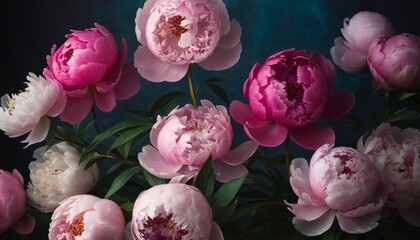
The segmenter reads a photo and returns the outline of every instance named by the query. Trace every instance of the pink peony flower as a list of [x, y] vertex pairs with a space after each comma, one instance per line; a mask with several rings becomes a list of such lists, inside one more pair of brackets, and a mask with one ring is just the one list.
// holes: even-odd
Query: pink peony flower
[[124, 236], [125, 226], [125, 220], [122, 212], [119, 206], [113, 201], [106, 199], [102, 199], [92, 195], [83, 194], [70, 197], [61, 202], [59, 207], [55, 209], [52, 218], [49, 229], [49, 239], [69, 239], [92, 240], [122, 240]]
[[187, 239], [218, 240], [223, 239], [223, 235], [219, 226], [213, 221], [212, 210], [206, 199], [198, 189], [193, 186], [180, 183], [169, 183], [155, 186], [141, 193], [135, 202], [132, 214], [131, 232], [135, 240], [146, 239]]
[[106, 29], [99, 24], [95, 24], [95, 28], [87, 29], [85, 31], [73, 30], [71, 34], [66, 35], [67, 41], [57, 49], [55, 44], [51, 51], [51, 56], [47, 56], [48, 68], [44, 68], [44, 75], [61, 84], [66, 92], [68, 99], [67, 105], [60, 117], [64, 122], [74, 123], [82, 121], [87, 115], [93, 106], [94, 102], [99, 109], [105, 112], [109, 112], [116, 106], [116, 99], [127, 99], [139, 91], [140, 86], [134, 66], [130, 64], [123, 66], [127, 53], [127, 49], [126, 40], [122, 40], [120, 51], [118, 49], [112, 34]]
[[12, 228], [20, 234], [28, 234], [32, 232], [35, 226], [35, 219], [31, 216], [25, 213], [26, 209], [26, 195], [25, 191], [23, 187], [24, 181], [22, 175], [15, 169], [11, 174], [7, 171], [0, 169], [0, 235], [10, 228]]
[[92, 190], [95, 186], [99, 178], [99, 169], [96, 163], [85, 170], [86, 164], [80, 162], [81, 155], [78, 150], [66, 142], [60, 142], [48, 148], [44, 146], [35, 150], [34, 155], [35, 161], [30, 162], [29, 166], [30, 174], [30, 181], [27, 188], [27, 194], [30, 204], [42, 212], [53, 212], [59, 206], [60, 202], [69, 197], [74, 195], [85, 194]]
[[403, 130], [395, 126], [391, 127], [389, 123], [383, 123], [375, 129], [375, 131], [363, 142], [363, 137], [359, 139], [358, 145], [358, 149], [363, 152], [374, 161], [374, 163], [388, 185], [392, 186], [392, 192], [389, 194], [386, 206], [392, 208], [396, 208], [404, 219], [409, 223], [420, 228], [420, 135], [420, 131], [413, 128], [407, 128]]
[[326, 144], [316, 150], [310, 161], [310, 167], [306, 160], [302, 158], [293, 159], [290, 169], [291, 172], [290, 183], [295, 193], [299, 198], [297, 204], [285, 203], [290, 206], [289, 210], [294, 214], [293, 223], [297, 230], [307, 236], [313, 236], [320, 235], [329, 229], [333, 223], [334, 219], [337, 218], [340, 228], [345, 232], [353, 234], [358, 234], [367, 232], [378, 226], [378, 222], [382, 208], [385, 203], [388, 190], [381, 181], [380, 177], [372, 161], [366, 156], [357, 150], [349, 147], [339, 147], [333, 148], [332, 145]]
[[29, 132], [30, 132], [23, 143], [28, 143], [27, 146], [43, 141], [48, 133], [50, 125], [50, 121], [48, 117], [56, 117], [62, 112], [65, 106], [66, 102], [65, 94], [60, 85], [48, 79], [45, 79], [41, 76], [37, 77], [34, 73], [29, 73], [27, 79], [25, 91], [10, 96], [7, 94], [1, 97], [0, 122], [0, 129], [4, 131], [7, 136], [14, 137], [18, 137]]
[[351, 19], [345, 18], [343, 23], [344, 27], [341, 30], [343, 37], [338, 37], [334, 40], [335, 46], [330, 49], [330, 52], [334, 62], [346, 72], [351, 73], [359, 72], [367, 67], [367, 58], [369, 47], [376, 37], [383, 35], [389, 37], [394, 34], [394, 29], [392, 23], [384, 16], [376, 12], [363, 11], [354, 15]]
[[141, 76], [150, 81], [155, 82], [169, 81], [174, 82], [179, 80], [187, 74], [188, 64], [197, 63], [206, 70], [222, 70], [230, 68], [239, 60], [242, 49], [240, 40], [241, 34], [241, 27], [236, 20], [229, 21], [229, 17], [225, 5], [222, 0], [146, 0], [143, 9], [139, 8], [135, 19], [136, 25], [136, 35], [140, 45], [134, 55], [134, 63]]
[[249, 106], [236, 100], [231, 103], [230, 109], [233, 119], [244, 126], [244, 130], [251, 139], [264, 146], [277, 146], [283, 143], [288, 133], [296, 143], [305, 148], [314, 150], [325, 143], [334, 143], [335, 135], [333, 129], [329, 127], [318, 128], [314, 124], [319, 118], [332, 119], [344, 116], [352, 107], [354, 103], [354, 96], [352, 92], [345, 90], [338, 91], [335, 95], [331, 94], [335, 86], [336, 74], [332, 63], [319, 53], [315, 52], [308, 56], [304, 50], [296, 51], [292, 49], [288, 49], [270, 56], [262, 66], [255, 64], [243, 86], [243, 92], [250, 105]]
[[233, 136], [233, 132], [229, 116], [226, 108], [222, 105], [214, 106], [209, 100], [202, 100], [202, 105], [195, 109], [190, 103], [179, 109], [175, 109], [167, 116], [163, 118], [159, 116], [157, 121], [153, 127], [150, 134], [150, 139], [153, 146], [149, 145], [143, 147], [142, 151], [138, 155], [139, 162], [145, 169], [154, 175], [163, 178], [185, 182], [197, 174], [200, 169], [210, 155], [213, 157], [216, 179], [222, 182], [226, 182], [239, 177], [246, 173], [247, 169], [241, 164], [245, 161], [254, 153], [258, 146], [255, 142], [249, 141], [242, 144], [230, 151]]
[[386, 36], [381, 36], [375, 39], [369, 50], [368, 61], [369, 68], [375, 81], [383, 88], [387, 90], [395, 89], [414, 90], [420, 89], [420, 38], [410, 34], [405, 33], [396, 35], [386, 40]]

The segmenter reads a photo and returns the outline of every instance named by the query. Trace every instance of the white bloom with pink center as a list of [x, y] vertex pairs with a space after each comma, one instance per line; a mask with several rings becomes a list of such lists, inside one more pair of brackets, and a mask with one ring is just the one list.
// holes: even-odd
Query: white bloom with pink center
[[320, 235], [329, 229], [332, 225], [335, 218], [337, 218], [340, 228], [345, 232], [353, 234], [358, 234], [367, 232], [378, 226], [378, 222], [382, 208], [386, 201], [387, 194], [389, 190], [381, 181], [380, 176], [371, 160], [362, 153], [355, 149], [348, 147], [334, 147], [326, 143], [315, 152], [310, 161], [310, 167], [306, 160], [302, 158], [293, 159], [290, 169], [291, 172], [290, 183], [295, 193], [299, 198], [297, 204], [285, 203], [290, 206], [289, 210], [294, 214], [293, 223], [297, 230], [307, 236], [313, 236]]
[[141, 76], [150, 81], [155, 82], [169, 81], [174, 82], [179, 80], [187, 74], [188, 64], [197, 63], [206, 70], [223, 70], [231, 67], [239, 60], [242, 47], [240, 40], [241, 34], [241, 27], [236, 20], [229, 21], [229, 16], [222, 0], [147, 0], [142, 8], [138, 9], [135, 21], [137, 39], [141, 44], [135, 53], [134, 63]]
[[125, 220], [121, 208], [114, 202], [107, 199], [102, 199], [92, 195], [84, 194], [70, 197], [61, 202], [59, 207], [54, 212], [52, 216], [52, 220], [49, 227], [49, 239], [54, 240], [58, 239], [62, 240], [66, 239], [85, 240], [123, 240], [125, 228]]
[[159, 116], [157, 121], [153, 127], [150, 134], [150, 139], [153, 146], [149, 145], [145, 146], [138, 155], [139, 162], [146, 170], [156, 176], [177, 181], [185, 182], [197, 174], [204, 163], [211, 155], [214, 162], [214, 167], [217, 181], [226, 182], [239, 177], [248, 172], [246, 167], [242, 165], [255, 151], [259, 145], [249, 140], [230, 151], [233, 137], [233, 131], [229, 115], [226, 108], [222, 105], [214, 106], [209, 100], [201, 100], [202, 106], [196, 108], [189, 104], [179, 109], [175, 109], [167, 116], [163, 118]]
[[223, 239], [223, 235], [219, 226], [213, 221], [212, 210], [206, 199], [200, 191], [195, 187], [190, 185], [179, 183], [169, 183], [155, 186], [141, 193], [135, 202], [132, 215], [131, 230], [133, 236], [135, 240], [146, 239], [186, 239], [219, 240]]
[[18, 137], [27, 133], [30, 132], [25, 140], [21, 141], [24, 143], [28, 143], [27, 146], [44, 140], [48, 132], [50, 124], [50, 121], [48, 117], [56, 117], [62, 112], [66, 104], [66, 99], [65, 94], [60, 85], [48, 79], [45, 79], [41, 76], [37, 77], [34, 73], [29, 73], [27, 79], [25, 91], [15, 94], [10, 95], [6, 94], [1, 97], [0, 122], [0, 129], [4, 131], [9, 137]]
[[27, 188], [27, 195], [29, 199], [29, 203], [36, 208], [43, 212], [53, 212], [59, 206], [60, 202], [69, 197], [74, 195], [85, 194], [92, 190], [96, 184], [99, 178], [99, 169], [96, 163], [85, 170], [86, 164], [80, 162], [81, 155], [78, 150], [66, 142], [61, 142], [52, 146], [47, 150], [47, 146], [42, 147], [35, 150], [34, 155], [35, 161], [30, 162], [29, 166], [30, 174], [30, 181]]
[[388, 195], [387, 207], [396, 208], [404, 219], [412, 225], [420, 227], [420, 135], [420, 131], [413, 128], [407, 128], [402, 130], [396, 126], [392, 126], [388, 123], [383, 123], [377, 127], [373, 133], [364, 141], [362, 136], [358, 143], [358, 149], [363, 152], [374, 161], [376, 166], [386, 182], [393, 188], [392, 192]]

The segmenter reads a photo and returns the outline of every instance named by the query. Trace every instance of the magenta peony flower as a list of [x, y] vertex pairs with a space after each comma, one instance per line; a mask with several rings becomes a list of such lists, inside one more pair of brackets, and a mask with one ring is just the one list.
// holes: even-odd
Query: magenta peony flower
[[381, 36], [375, 39], [369, 50], [368, 61], [369, 68], [375, 81], [383, 88], [387, 90], [395, 89], [414, 90], [420, 89], [420, 38], [410, 34], [404, 33], [402, 34], [396, 35], [388, 39], [384, 36]]
[[386, 206], [392, 208], [396, 208], [404, 219], [409, 223], [420, 228], [420, 135], [420, 131], [413, 128], [407, 128], [403, 130], [387, 123], [383, 123], [375, 129], [375, 130], [363, 143], [363, 136], [358, 143], [358, 149], [366, 154], [374, 163], [388, 185], [392, 186], [392, 192], [389, 194]]
[[180, 183], [169, 183], [155, 186], [141, 193], [135, 202], [132, 214], [131, 229], [132, 234], [135, 240], [146, 239], [187, 239], [218, 240], [223, 239], [223, 235], [218, 225], [213, 221], [212, 210], [206, 199], [198, 189], [193, 186]]
[[215, 107], [209, 100], [202, 100], [202, 105], [195, 109], [190, 103], [179, 109], [175, 109], [167, 116], [163, 118], [159, 116], [157, 121], [151, 130], [150, 139], [153, 146], [149, 145], [145, 146], [138, 155], [139, 162], [145, 169], [154, 175], [163, 178], [185, 182], [197, 174], [201, 167], [209, 157], [211, 155], [214, 161], [216, 179], [222, 182], [226, 182], [239, 177], [246, 173], [247, 169], [242, 165], [255, 151], [259, 145], [251, 141], [246, 142], [231, 151], [230, 148], [232, 143], [233, 133], [229, 115], [225, 107], [221, 105]]
[[25, 213], [26, 209], [26, 195], [25, 191], [23, 187], [24, 181], [22, 175], [15, 169], [11, 174], [7, 171], [0, 169], [0, 235], [10, 228], [12, 228], [16, 231], [21, 234], [28, 234], [32, 232], [35, 226], [35, 219], [31, 216]]
[[34, 157], [36, 160], [29, 163], [30, 177], [30, 181], [27, 188], [27, 194], [30, 204], [42, 212], [53, 212], [59, 206], [60, 202], [69, 197], [74, 195], [85, 194], [92, 190], [95, 186], [99, 178], [99, 169], [96, 163], [85, 170], [86, 164], [80, 162], [81, 155], [78, 150], [66, 142], [61, 142], [50, 146], [47, 151], [47, 146], [40, 147], [34, 151]]
[[384, 16], [376, 12], [363, 11], [354, 15], [351, 19], [345, 18], [343, 23], [344, 27], [341, 30], [343, 37], [338, 37], [334, 40], [335, 46], [330, 49], [330, 52], [334, 62], [346, 72], [351, 73], [359, 72], [367, 67], [367, 58], [369, 47], [376, 37], [383, 35], [389, 37], [394, 34], [394, 29], [392, 23]]
[[82, 121], [90, 111], [94, 103], [101, 110], [105, 112], [109, 112], [116, 106], [116, 99], [127, 99], [139, 91], [140, 85], [136, 71], [131, 64], [123, 66], [127, 53], [127, 49], [126, 40], [122, 40], [120, 52], [112, 35], [107, 29], [96, 23], [94, 28], [84, 30], [86, 31], [73, 30], [71, 34], [66, 35], [67, 41], [57, 49], [55, 44], [51, 51], [51, 56], [47, 56], [48, 68], [44, 68], [44, 75], [61, 84], [66, 92], [68, 99], [67, 105], [60, 117], [64, 122], [74, 123]]
[[155, 82], [169, 81], [174, 82], [179, 80], [187, 74], [188, 64], [197, 63], [206, 70], [222, 70], [230, 68], [239, 60], [242, 49], [240, 40], [241, 34], [241, 27], [236, 20], [229, 21], [229, 17], [225, 5], [222, 0], [146, 0], [143, 9], [139, 8], [135, 19], [137, 39], [141, 44], [135, 53], [134, 63], [141, 76], [150, 81]]
[[353, 234], [358, 234], [367, 232], [373, 229], [377, 226], [382, 208], [385, 203], [388, 190], [381, 181], [380, 177], [372, 161], [366, 156], [357, 150], [349, 147], [340, 147], [332, 148], [332, 145], [326, 144], [316, 150], [310, 161], [310, 167], [306, 160], [302, 158], [293, 159], [290, 169], [291, 172], [290, 183], [295, 193], [299, 198], [297, 204], [285, 203], [290, 206], [289, 210], [294, 214], [293, 223], [298, 231], [307, 236], [313, 236], [320, 235], [329, 229], [333, 223], [334, 219], [337, 218], [340, 228], [345, 232]]
[[351, 109], [354, 103], [354, 95], [350, 91], [342, 90], [333, 95], [332, 92], [335, 86], [336, 74], [332, 63], [319, 53], [315, 52], [308, 56], [304, 50], [296, 51], [292, 49], [288, 49], [270, 56], [262, 66], [255, 64], [248, 77], [243, 87], [243, 93], [250, 104], [249, 106], [236, 100], [231, 103], [230, 109], [233, 119], [243, 125], [246, 133], [251, 139], [264, 146], [277, 146], [283, 143], [288, 133], [296, 143], [305, 148], [314, 150], [325, 143], [333, 143], [335, 139], [334, 131], [328, 127], [320, 128], [315, 126], [314, 122], [320, 118], [333, 119], [344, 116]]
[[61, 202], [59, 207], [55, 209], [49, 229], [49, 239], [69, 239], [92, 240], [123, 240], [125, 228], [125, 220], [122, 212], [119, 206], [113, 201], [106, 199], [102, 199], [92, 195], [83, 194], [70, 197]]
[[6, 95], [2, 96], [1, 100], [0, 119], [0, 129], [4, 131], [7, 136], [14, 137], [18, 137], [29, 132], [30, 132], [25, 140], [21, 141], [24, 143], [28, 143], [27, 146], [43, 141], [49, 131], [50, 123], [49, 117], [57, 117], [63, 110], [66, 103], [66, 96], [60, 85], [48, 79], [45, 79], [41, 76], [37, 77], [34, 73], [29, 73], [27, 79], [25, 91], [18, 94]]

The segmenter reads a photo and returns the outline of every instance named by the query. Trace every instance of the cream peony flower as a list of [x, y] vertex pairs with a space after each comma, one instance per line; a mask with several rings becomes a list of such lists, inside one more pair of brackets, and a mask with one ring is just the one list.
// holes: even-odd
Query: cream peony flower
[[60, 202], [67, 198], [75, 195], [87, 193], [93, 189], [99, 178], [99, 167], [95, 164], [85, 170], [85, 164], [79, 164], [80, 158], [80, 152], [66, 142], [61, 142], [54, 145], [46, 151], [46, 146], [37, 149], [34, 153], [34, 157], [37, 161], [33, 161], [29, 164], [30, 176], [30, 181], [28, 185], [27, 192], [30, 204], [43, 212], [53, 212], [58, 207]]

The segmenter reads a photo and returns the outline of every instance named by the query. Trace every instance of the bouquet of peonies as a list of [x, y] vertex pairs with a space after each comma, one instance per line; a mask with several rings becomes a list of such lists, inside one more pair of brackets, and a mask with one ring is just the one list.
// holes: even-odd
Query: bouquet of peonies
[[[230, 17], [223, 0], [148, 0], [136, 12], [134, 32], [139, 43], [132, 62], [126, 61], [129, 54], [125, 38], [118, 45], [111, 31], [98, 23], [88, 29], [71, 31], [60, 46], [54, 45], [46, 59], [46, 67], [39, 73], [28, 73], [25, 89], [1, 97], [0, 128], [10, 138], [25, 136], [22, 148], [39, 143], [29, 165], [29, 180], [27, 185], [18, 170], [9, 171], [0, 169], [0, 235], [16, 232], [24, 239], [48, 238], [53, 239], [127, 240], [132, 239], [277, 239], [284, 238], [354, 239], [360, 238], [407, 239], [420, 225], [420, 37], [407, 33], [395, 33], [393, 24], [384, 16], [376, 12], [363, 11], [345, 19], [341, 37], [335, 39], [329, 55], [291, 48], [275, 51], [262, 63], [256, 63], [243, 81], [243, 100], [230, 100], [223, 87], [228, 79], [213, 77], [197, 85], [192, 71], [198, 66], [205, 71], [227, 70], [240, 61], [242, 49], [241, 35], [248, 34], [238, 21]], [[335, 65], [350, 75], [368, 70], [372, 77], [372, 94], [384, 94], [386, 111], [375, 124], [373, 131], [368, 131], [359, 120], [349, 114], [355, 104], [355, 95], [348, 89], [335, 90], [337, 77]], [[104, 129], [98, 126], [97, 112], [108, 113], [117, 107], [117, 100], [128, 100], [139, 92], [143, 80], [158, 88], [161, 81], [188, 87], [186, 91], [172, 91], [159, 96], [150, 109], [129, 109], [131, 118], [120, 121]], [[335, 127], [340, 124], [360, 134], [359, 140], [348, 146], [337, 146]], [[307, 159], [292, 152], [289, 144], [310, 152], [311, 158]], [[236, 144], [239, 134], [234, 131], [234, 124], [241, 125], [246, 140]], [[205, 91], [213, 92], [222, 103], [199, 97]]]

